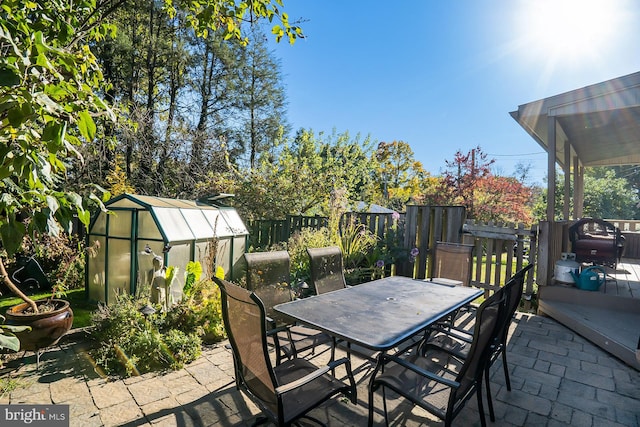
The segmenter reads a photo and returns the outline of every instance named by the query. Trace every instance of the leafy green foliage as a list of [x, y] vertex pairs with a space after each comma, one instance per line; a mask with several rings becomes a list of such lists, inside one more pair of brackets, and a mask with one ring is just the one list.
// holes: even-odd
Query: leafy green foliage
[[[633, 186], [634, 177], [630, 180], [616, 175], [615, 169], [606, 167], [585, 169], [584, 184], [584, 197], [583, 216], [587, 217], [611, 219], [636, 219], [640, 218], [639, 200], [638, 195]], [[563, 217], [564, 183], [564, 175], [560, 173], [556, 175], [555, 208], [555, 218], [559, 220]], [[537, 220], [546, 220], [547, 189], [539, 189], [534, 199], [534, 215]], [[573, 199], [571, 196], [570, 201], [572, 210]], [[573, 195], [573, 187], [568, 194]]]
[[202, 267], [199, 261], [189, 261], [186, 266], [186, 273], [185, 284], [183, 288], [183, 293], [187, 298], [192, 292], [194, 284], [199, 280], [202, 274]]
[[110, 306], [101, 305], [92, 318], [95, 327], [91, 332], [92, 337], [99, 346], [92, 351], [92, 355], [100, 367], [108, 374], [123, 374], [128, 376], [141, 374], [145, 372], [168, 369], [179, 369], [199, 356], [201, 351], [201, 341], [198, 335], [191, 331], [186, 332], [174, 328], [166, 322], [165, 316], [159, 309], [154, 313], [146, 317], [140, 311], [144, 301], [128, 295], [119, 295]]
[[309, 228], [305, 228], [296, 233], [289, 239], [284, 248], [273, 248], [276, 249], [285, 249], [289, 252], [290, 258], [291, 282], [294, 284], [300, 282], [309, 280], [310, 276], [309, 255], [308, 257], [307, 248], [317, 248], [335, 245], [335, 241], [331, 237], [327, 228], [313, 229]]
[[[5, 317], [0, 315], [0, 350], [19, 351], [20, 347], [20, 343], [19, 339], [15, 336], [15, 332], [31, 331], [31, 326], [18, 326], [4, 325]], [[1, 362], [0, 365], [1, 368]]]
[[638, 206], [639, 200], [637, 192], [633, 189], [629, 181], [621, 177], [617, 177], [614, 171], [609, 168], [590, 168], [584, 178], [584, 206], [583, 211], [585, 217], [606, 218], [638, 219], [639, 215]]
[[9, 376], [3, 376], [0, 380], [0, 399], [7, 398], [12, 391], [20, 387], [22, 384], [20, 380]]
[[167, 314], [165, 322], [167, 327], [174, 328], [184, 331], [194, 331], [204, 342], [209, 343], [216, 342], [224, 339], [225, 335], [224, 326], [222, 316], [221, 296], [219, 288], [212, 280], [203, 280], [195, 283], [188, 294], [185, 294], [185, 298], [171, 309]]
[[[78, 193], [61, 189], [60, 184], [67, 171], [67, 157], [79, 157], [78, 146], [93, 139], [96, 131], [94, 117], [99, 114], [113, 118], [113, 114], [94, 92], [103, 79], [93, 55], [87, 45], [77, 42], [82, 36], [94, 40], [103, 36], [109, 27], [95, 25], [95, 18], [82, 22], [83, 14], [92, 10], [93, 1], [80, 1], [66, 8], [55, 2], [34, 1], [25, 5], [17, 1], [4, 1], [0, 12], [0, 45], [6, 46], [0, 58], [0, 68], [6, 78], [0, 86], [0, 140], [6, 142], [0, 150], [0, 187], [2, 194], [0, 201], [0, 238], [9, 256], [19, 249], [23, 235], [45, 230], [54, 233], [63, 230], [71, 231], [71, 220], [74, 214], [87, 226], [90, 216], [85, 203]], [[20, 221], [24, 218], [33, 218], [25, 225]]]
[[381, 203], [390, 208], [402, 211], [407, 203], [424, 191], [424, 183], [429, 174], [423, 168], [422, 164], [413, 158], [414, 154], [408, 143], [401, 141], [394, 141], [390, 143], [380, 142], [375, 153], [375, 157], [378, 163], [375, 174], [380, 192], [382, 194]]
[[235, 38], [246, 44], [249, 40], [242, 32], [242, 22], [252, 22], [258, 19], [266, 19], [271, 23], [275, 18], [276, 22], [272, 27], [271, 32], [278, 42], [286, 36], [292, 45], [299, 38], [304, 38], [302, 30], [299, 26], [292, 24], [287, 13], [281, 10], [283, 0], [252, 0], [240, 2], [233, 0], [165, 0], [165, 7], [171, 16], [175, 16], [181, 9], [185, 14], [185, 19], [201, 36], [206, 37], [209, 31], [221, 29], [225, 39]]
[[244, 219], [282, 218], [288, 214], [297, 215], [328, 215], [330, 211], [330, 198], [334, 189], [344, 189], [347, 200], [354, 201], [368, 199], [373, 186], [373, 162], [371, 158], [372, 147], [369, 138], [361, 142], [359, 137], [351, 138], [347, 132], [327, 136], [321, 133], [316, 136], [312, 131], [300, 130], [294, 141], [286, 142], [279, 153], [274, 157], [269, 153], [261, 158], [257, 167], [249, 171], [234, 170], [226, 172], [212, 173], [201, 187], [208, 192], [235, 193], [233, 203]]
[[351, 221], [342, 228], [339, 238], [339, 245], [343, 254], [344, 265], [346, 269], [353, 268], [360, 266], [372, 249], [376, 246], [377, 240], [376, 236], [367, 229], [364, 224], [359, 224]]

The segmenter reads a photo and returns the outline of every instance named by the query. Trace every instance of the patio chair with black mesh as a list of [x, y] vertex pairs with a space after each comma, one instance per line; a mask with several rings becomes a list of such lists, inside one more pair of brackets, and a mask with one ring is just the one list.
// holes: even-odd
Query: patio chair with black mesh
[[[496, 299], [505, 297], [505, 308], [500, 317], [490, 349], [490, 354], [486, 368], [485, 380], [488, 403], [491, 421], [495, 421], [490, 388], [489, 369], [493, 364], [501, 356], [507, 390], [511, 392], [511, 386], [506, 352], [509, 328], [520, 303], [527, 272], [533, 268], [534, 264], [529, 264], [514, 274], [505, 285], [493, 294], [490, 298]], [[431, 336], [423, 348], [424, 349], [437, 347], [461, 359], [468, 357], [468, 344], [472, 342], [473, 331], [462, 330], [458, 328], [444, 328], [436, 326], [438, 333]]]
[[[238, 378], [236, 384], [250, 395], [261, 409], [265, 417], [256, 420], [255, 425], [271, 420], [279, 426], [288, 426], [300, 418], [308, 418], [322, 424], [308, 415], [310, 411], [334, 396], [343, 393], [355, 404], [357, 400], [356, 395], [356, 387], [349, 360], [345, 358], [330, 362], [327, 366], [319, 367], [304, 358], [292, 358], [274, 366], [271, 361], [267, 344], [266, 311], [260, 299], [255, 293], [221, 279], [213, 277], [221, 290], [223, 321], [231, 345]], [[344, 365], [348, 381], [346, 383], [334, 377], [330, 371]]]
[[434, 264], [432, 270], [430, 280], [438, 283], [459, 285], [464, 286], [470, 286], [472, 274], [472, 256], [474, 245], [438, 241], [436, 242], [433, 260]]
[[247, 265], [246, 279], [247, 289], [256, 293], [264, 304], [267, 314], [268, 323], [271, 329], [281, 326], [289, 326], [286, 330], [279, 333], [280, 349], [276, 356], [276, 363], [280, 363], [282, 356], [286, 358], [295, 357], [300, 353], [309, 350], [314, 354], [316, 346], [325, 343], [332, 343], [332, 337], [318, 330], [300, 325], [292, 324], [291, 320], [280, 315], [273, 309], [275, 305], [291, 301], [293, 295], [290, 286], [290, 257], [287, 251], [269, 251], [263, 252], [244, 253], [244, 257]]
[[446, 351], [435, 347], [422, 349], [420, 342], [396, 355], [380, 354], [380, 362], [373, 373], [369, 385], [369, 426], [373, 426], [374, 400], [374, 392], [382, 387], [383, 406], [385, 421], [388, 426], [388, 415], [385, 390], [390, 389], [401, 396], [443, 420], [446, 426], [450, 426], [452, 421], [463, 408], [466, 402], [475, 393], [477, 397], [478, 407], [482, 426], [486, 425], [482, 398], [481, 385], [483, 373], [489, 356], [489, 350], [501, 313], [504, 309], [504, 299], [492, 298], [484, 301], [477, 310], [473, 337], [466, 359], [458, 358]]
[[[440, 284], [446, 285], [467, 286], [471, 286], [472, 270], [472, 257], [474, 245], [437, 241], [435, 246], [430, 281]], [[453, 325], [455, 319], [461, 311], [471, 309], [467, 306], [455, 311], [442, 322]]]
[[311, 284], [316, 294], [320, 294], [346, 288], [346, 282], [344, 273], [342, 253], [341, 249], [335, 245], [330, 247], [316, 248], [307, 248], [310, 261], [310, 272]]
[[[307, 249], [310, 261], [310, 276], [311, 282], [316, 294], [320, 294], [346, 288], [347, 287], [344, 273], [342, 252], [340, 248], [336, 246], [331, 247], [311, 248]], [[363, 348], [353, 348], [350, 343], [337, 340], [334, 340], [334, 347], [338, 345], [346, 349], [348, 358], [350, 359], [352, 351], [356, 351], [362, 358], [373, 359], [376, 354]]]

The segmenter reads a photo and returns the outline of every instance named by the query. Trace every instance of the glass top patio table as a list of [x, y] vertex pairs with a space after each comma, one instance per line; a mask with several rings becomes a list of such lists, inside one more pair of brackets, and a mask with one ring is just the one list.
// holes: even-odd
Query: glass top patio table
[[472, 301], [483, 294], [483, 290], [476, 288], [441, 284], [399, 276], [392, 276], [303, 299], [276, 305], [275, 310], [300, 322], [328, 333], [333, 336], [375, 351], [386, 351], [425, 329], [435, 322]]

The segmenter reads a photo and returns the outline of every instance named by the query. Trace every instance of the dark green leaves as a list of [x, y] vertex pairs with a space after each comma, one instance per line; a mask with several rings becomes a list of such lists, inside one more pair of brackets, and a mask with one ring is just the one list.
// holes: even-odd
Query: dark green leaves
[[21, 80], [20, 76], [17, 74], [16, 70], [5, 67], [0, 67], [0, 86], [10, 87], [15, 86], [20, 84]]

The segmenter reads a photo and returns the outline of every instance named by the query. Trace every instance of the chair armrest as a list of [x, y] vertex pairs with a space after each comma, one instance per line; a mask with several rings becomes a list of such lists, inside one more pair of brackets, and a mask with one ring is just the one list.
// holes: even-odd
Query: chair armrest
[[[445, 346], [441, 346], [436, 343], [424, 342], [420, 349], [419, 354], [423, 355], [427, 353], [427, 349], [434, 349], [438, 351], [444, 352], [452, 356], [460, 361], [465, 361], [467, 354]], [[444, 366], [443, 369], [447, 369]]]
[[454, 338], [467, 343], [471, 343], [473, 339], [472, 333], [463, 329], [454, 327], [448, 327], [444, 325], [439, 324], [435, 324], [432, 328], [433, 331], [442, 333], [448, 335], [452, 336]]
[[267, 336], [275, 335], [280, 332], [289, 332], [289, 329], [287, 325], [284, 325], [282, 326], [271, 328], [270, 329], [266, 331]]
[[276, 394], [283, 394], [290, 391], [302, 386], [327, 373], [338, 366], [344, 364], [348, 364], [350, 370], [350, 361], [346, 358], [342, 358], [332, 362], [325, 366], [319, 368], [303, 377], [289, 383], [280, 386], [275, 389]]
[[424, 369], [416, 365], [401, 358], [391, 355], [382, 355], [382, 363], [384, 363], [384, 359], [390, 360], [402, 366], [423, 376], [452, 388], [456, 388], [460, 387], [460, 383], [443, 377], [432, 372]]
[[[278, 333], [282, 332], [286, 332], [287, 338], [286, 338], [289, 343], [293, 343], [293, 342], [290, 330], [287, 325], [282, 325], [284, 326], [274, 327], [266, 331], [266, 335], [273, 338], [276, 354], [276, 364], [279, 364], [281, 360], [281, 353], [284, 352], [286, 358], [291, 357], [290, 352], [286, 351], [284, 347], [280, 343]], [[291, 347], [293, 357], [296, 357], [295, 347], [292, 344]]]

